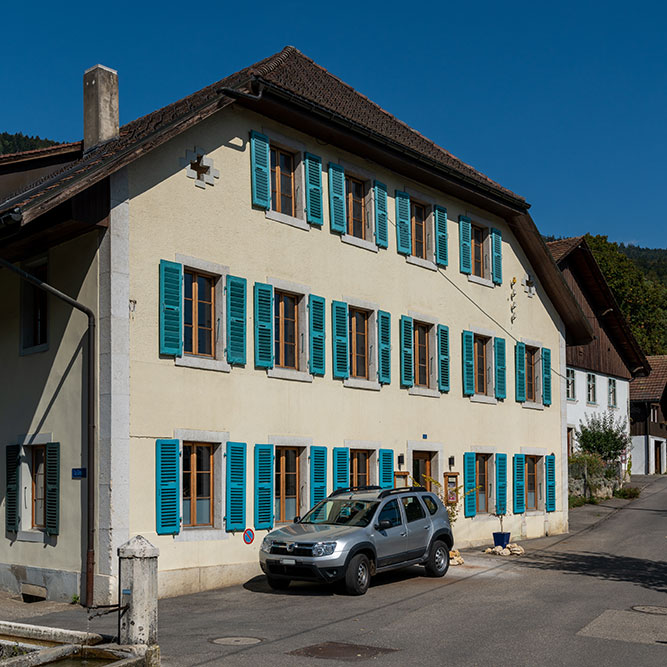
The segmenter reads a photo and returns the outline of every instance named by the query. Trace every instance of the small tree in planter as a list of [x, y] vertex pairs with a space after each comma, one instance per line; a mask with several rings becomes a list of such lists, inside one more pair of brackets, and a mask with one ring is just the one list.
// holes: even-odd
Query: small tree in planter
[[494, 546], [502, 546], [504, 549], [509, 543], [511, 535], [509, 532], [504, 532], [503, 521], [505, 517], [511, 514], [508, 509], [503, 513], [498, 513], [497, 511], [493, 513], [495, 517], [499, 519], [500, 525], [500, 532], [494, 532], [493, 535], [494, 542]]

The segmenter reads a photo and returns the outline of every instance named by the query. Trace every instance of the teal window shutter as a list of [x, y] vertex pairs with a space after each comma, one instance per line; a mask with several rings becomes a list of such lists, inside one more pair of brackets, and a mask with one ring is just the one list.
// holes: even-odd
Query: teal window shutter
[[377, 314], [378, 330], [378, 381], [382, 384], [390, 384], [391, 380], [391, 317], [389, 312], [379, 310]]
[[542, 401], [545, 406], [551, 405], [552, 401], [551, 363], [551, 350], [548, 348], [542, 348]]
[[467, 396], [474, 395], [475, 391], [474, 351], [474, 334], [470, 331], [462, 331], [462, 358], [463, 390], [463, 394]]
[[374, 197], [375, 219], [376, 245], [379, 247], [388, 248], [388, 218], [387, 186], [378, 181], [374, 181]]
[[328, 167], [329, 185], [330, 220], [331, 230], [342, 234], [347, 231], [345, 197], [345, 182], [344, 169], [338, 165], [330, 162]]
[[494, 340], [494, 355], [495, 377], [495, 397], [498, 399], [506, 399], [506, 346], [505, 339], [497, 337]]
[[492, 268], [492, 279], [494, 284], [502, 284], [502, 236], [500, 230], [493, 228], [491, 230]]
[[45, 530], [47, 535], [59, 535], [59, 529], [60, 484], [60, 443], [46, 443], [45, 452]]
[[437, 330], [437, 341], [438, 363], [438, 387], [441, 392], [448, 392], [450, 389], [450, 361], [449, 328], [444, 325], [438, 325]]
[[393, 450], [385, 449], [380, 449], [378, 455], [379, 475], [378, 473], [379, 485], [382, 488], [394, 488], [394, 454]]
[[267, 210], [270, 208], [271, 200], [270, 171], [270, 147], [268, 137], [255, 131], [251, 131], [251, 146], [252, 192], [252, 205]]
[[306, 215], [307, 221], [311, 224], [321, 226], [323, 223], [323, 213], [322, 190], [321, 177], [322, 163], [319, 157], [306, 152], [304, 156], [306, 187]]
[[326, 498], [327, 478], [327, 448], [322, 446], [311, 446], [310, 451], [310, 482], [311, 508], [315, 505]]
[[516, 395], [516, 402], [526, 402], [526, 355], [525, 344], [520, 342], [515, 345], [515, 373]]
[[19, 491], [20, 449], [20, 445], [8, 445], [6, 448], [6, 491], [5, 500], [6, 530], [10, 532], [17, 533], [19, 529]]
[[400, 324], [400, 343], [401, 365], [401, 384], [405, 387], [412, 387], [414, 383], [414, 361], [413, 338], [413, 318], [401, 315]]
[[254, 457], [255, 492], [254, 497], [254, 517], [255, 529], [269, 529], [273, 528], [274, 516], [273, 512], [274, 502], [274, 447], [270, 444], [255, 444]]
[[183, 340], [182, 297], [183, 275], [183, 268], [181, 264], [161, 259], [159, 268], [160, 282], [160, 288], [159, 292], [160, 304], [159, 332], [160, 354], [175, 356], [182, 356]]
[[496, 513], [502, 515], [506, 514], [507, 510], [507, 455], [503, 453], [495, 454], [495, 467], [496, 489]]
[[476, 455], [472, 452], [466, 452], [464, 455], [464, 513], [465, 517], [474, 517], [476, 514]]
[[407, 193], [396, 190], [395, 195], [396, 219], [397, 249], [398, 252], [405, 255], [410, 255], [412, 251], [411, 226], [410, 213], [410, 197]]
[[520, 514], [525, 512], [525, 454], [516, 454], [513, 458], [513, 508], [514, 514]]
[[349, 448], [343, 447], [333, 448], [333, 478], [334, 490], [342, 488], [348, 488], [350, 484], [349, 461]]
[[254, 328], [255, 350], [255, 366], [259, 368], [273, 368], [274, 360], [273, 317], [274, 302], [273, 285], [255, 282], [254, 287]]
[[547, 512], [553, 512], [556, 508], [556, 488], [555, 465], [555, 455], [547, 455], [545, 459], [546, 495], [545, 508]]
[[447, 221], [447, 211], [444, 207], [436, 206], [434, 208], [436, 251], [436, 263], [441, 266], [448, 266], [448, 244]]
[[339, 301], [332, 301], [333, 358], [333, 378], [345, 379], [349, 377], [349, 351], [348, 328], [348, 307], [347, 303]]
[[246, 298], [247, 282], [245, 278], [228, 275], [226, 281], [226, 297], [227, 317], [226, 330], [227, 334], [226, 347], [227, 361], [231, 364], [238, 364], [242, 365], [246, 363]]
[[180, 470], [179, 460], [180, 456], [179, 443], [178, 439], [157, 439], [156, 444], [156, 531], [158, 535], [176, 534], [180, 532], [181, 513]]
[[310, 373], [314, 375], [324, 375], [325, 371], [325, 298], [310, 294], [309, 299], [309, 365]]
[[228, 442], [226, 448], [226, 509], [225, 524], [227, 532], [240, 531], [245, 530], [246, 505], [246, 443], [234, 442]]
[[461, 215], [459, 218], [459, 239], [460, 261], [460, 272], [466, 274], [471, 274], [472, 272], [471, 228], [471, 222], [468, 217]]

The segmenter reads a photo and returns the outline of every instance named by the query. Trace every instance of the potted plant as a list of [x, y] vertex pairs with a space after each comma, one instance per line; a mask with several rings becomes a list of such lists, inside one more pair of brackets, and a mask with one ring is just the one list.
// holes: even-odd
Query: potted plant
[[503, 528], [503, 520], [507, 513], [500, 514], [496, 512], [494, 515], [499, 519], [500, 523], [500, 532], [493, 532], [494, 546], [499, 546], [503, 548], [506, 548], [510, 541], [510, 532], [505, 532]]

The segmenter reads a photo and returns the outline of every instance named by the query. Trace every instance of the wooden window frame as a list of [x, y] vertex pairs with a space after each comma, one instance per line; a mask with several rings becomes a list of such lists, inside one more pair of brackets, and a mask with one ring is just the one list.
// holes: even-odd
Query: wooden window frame
[[[215, 348], [216, 310], [215, 298], [216, 284], [217, 277], [208, 273], [185, 267], [184, 274], [188, 274], [192, 276], [192, 297], [190, 300], [185, 294], [185, 288], [183, 292], [183, 303], [189, 300], [192, 301], [192, 324], [188, 325], [183, 321], [184, 339], [184, 354], [188, 356], [198, 357], [215, 358], [216, 352]], [[200, 327], [198, 321], [200, 300], [198, 278], [201, 277], [210, 281], [211, 326], [210, 331], [211, 353], [199, 352], [199, 328], [206, 330], [209, 327]], [[185, 350], [185, 331], [187, 327], [192, 327], [192, 342], [193, 346], [192, 351]]]
[[[286, 496], [286, 474], [295, 474], [295, 516], [300, 516], [300, 462], [301, 448], [290, 446], [275, 446], [275, 460], [279, 467], [279, 471], [274, 470], [274, 478], [275, 484], [273, 501], [275, 506], [275, 498], [280, 498], [280, 516], [276, 515], [274, 519], [276, 524], [283, 523], [289, 523], [290, 519], [285, 519], [285, 513], [286, 499], [293, 496]], [[296, 455], [295, 473], [286, 473], [285, 469], [286, 459], [285, 455], [287, 451], [294, 451]]]
[[[525, 507], [526, 511], [538, 510], [539, 505], [538, 488], [539, 480], [539, 464], [541, 457], [536, 455], [526, 455], [525, 459]], [[534, 477], [535, 505], [528, 507], [529, 477]], [[534, 461], [535, 467], [534, 475], [529, 475], [529, 460]]]
[[525, 384], [526, 388], [526, 402], [537, 402], [538, 396], [537, 371], [539, 350], [538, 348], [526, 345], [525, 350], [525, 376], [526, 380]]
[[[361, 449], [350, 449], [350, 486], [353, 487], [370, 485], [370, 461], [371, 453], [369, 450]], [[365, 462], [365, 471], [360, 474], [363, 474], [366, 480], [366, 484], [359, 484], [359, 455], [363, 455], [366, 457]]]
[[[459, 480], [458, 482], [459, 472], [448, 472], [443, 475], [444, 488], [443, 486], [443, 494], [446, 505], [453, 506], [458, 505], [459, 499]], [[450, 479], [453, 479], [453, 495], [450, 495]]]
[[[475, 454], [475, 480], [476, 512], [479, 514], [484, 514], [489, 513], [490, 500], [489, 495], [489, 479], [488, 472], [490, 456], [489, 454]], [[481, 510], [480, 506], [480, 488], [484, 486], [485, 507]], [[479, 466], [480, 462], [483, 462], [484, 472], [484, 485], [480, 484]]]
[[[491, 338], [480, 334], [474, 334], [473, 350], [475, 386], [475, 394], [483, 395], [487, 395], [489, 391], [488, 355]], [[482, 375], [480, 379], [480, 363], [478, 350], [480, 345], [483, 352], [482, 357]]]
[[[270, 143], [269, 154], [271, 184], [271, 210], [292, 217], [296, 217], [295, 179], [296, 165], [296, 155], [292, 152]], [[285, 175], [280, 165], [280, 154], [290, 157], [291, 163], [291, 170], [289, 174], [290, 179], [291, 191], [288, 195], [282, 192], [282, 176]], [[291, 200], [291, 211], [287, 212], [282, 210], [282, 196], [289, 196]], [[276, 162], [274, 168], [272, 159], [274, 151], [276, 156]], [[274, 208], [274, 196], [276, 202], [279, 206]]]
[[[352, 175], [345, 173], [345, 198], [346, 208], [347, 228], [346, 233], [351, 236], [364, 240], [367, 238], [367, 215], [366, 208], [367, 186], [365, 181]], [[362, 194], [360, 202], [361, 208], [361, 236], [354, 233], [354, 219], [353, 215], [355, 198], [351, 186], [352, 184], [360, 186], [362, 190]]]
[[[413, 479], [414, 477], [414, 460], [422, 460], [426, 461], [425, 472], [425, 476], [429, 478], [433, 478], [432, 471], [432, 463], [434, 455], [434, 452], [420, 450], [418, 451], [413, 451], [412, 457], [413, 459]], [[432, 482], [429, 480], [423, 480], [416, 479], [417, 484], [420, 486], [424, 486], [428, 491], [432, 491]]]
[[[46, 529], [46, 445], [31, 445], [31, 489], [32, 493], [31, 510], [31, 527], [34, 529]], [[35, 515], [35, 507], [38, 500], [42, 500], [43, 506], [43, 523], [37, 523]], [[43, 469], [41, 477], [41, 485], [37, 480], [37, 462], [36, 460], [38, 452], [41, 452]], [[38, 490], [41, 490], [41, 496], [38, 497]]]
[[[283, 290], [274, 289], [274, 347], [275, 367], [299, 370], [301, 349], [299, 345], [300, 331], [299, 310], [301, 295]], [[285, 302], [282, 297], [289, 297], [294, 299], [294, 311], [293, 315], [294, 329], [294, 366], [289, 366], [285, 364], [285, 349], [288, 344], [282, 338], [285, 322]], [[278, 314], [276, 317], [275, 308], [278, 307]]]
[[617, 387], [616, 380], [612, 378], [608, 378], [608, 407], [613, 408], [617, 408]]
[[593, 405], [597, 405], [597, 387], [596, 376], [592, 373], [587, 373], [587, 403]]
[[[471, 269], [472, 275], [481, 278], [486, 278], [486, 267], [487, 263], [486, 258], [486, 239], [488, 232], [487, 228], [473, 224], [471, 226]], [[479, 263], [479, 273], [476, 271]], [[475, 238], [478, 234], [480, 238]]]
[[[430, 339], [432, 324], [415, 320], [413, 323], [413, 339], [414, 361], [414, 385], [417, 387], [423, 387], [428, 388], [431, 386], [430, 351]], [[425, 347], [425, 364], [419, 364], [419, 347]], [[424, 368], [426, 381], [424, 384], [419, 381], [419, 373], [421, 368]], [[424, 345], [420, 344], [418, 335], [421, 330], [424, 334]]]
[[[349, 305], [348, 312], [349, 323], [348, 321], [350, 346], [350, 378], [355, 379], [370, 379], [370, 351], [369, 326], [371, 315], [371, 311]], [[365, 342], [365, 348], [363, 354], [363, 367], [359, 369], [358, 359], [359, 353], [357, 343], [357, 335], [362, 335]], [[357, 326], [357, 318], [353, 316], [356, 312], [363, 315], [364, 328], [363, 332], [359, 332]]]
[[[186, 455], [186, 447], [191, 447], [190, 458], [190, 470], [186, 471], [183, 464], [183, 473], [190, 475], [190, 523], [183, 522], [183, 528], [213, 527], [214, 521], [214, 453], [215, 445], [211, 443], [195, 442], [183, 442], [183, 456], [184, 462]], [[210, 521], [207, 523], [196, 523], [197, 512], [196, 508], [197, 500], [207, 500], [209, 501], [209, 511]], [[198, 470], [196, 464], [197, 447], [202, 447], [209, 450], [209, 470]], [[199, 497], [197, 494], [197, 474], [209, 474], [209, 481], [210, 495]], [[185, 499], [184, 494], [181, 499], [182, 503]], [[195, 523], [192, 522], [194, 518]]]
[[[418, 201], [410, 200], [410, 207], [411, 228], [412, 240], [412, 245], [411, 256], [425, 260], [429, 260], [429, 251], [428, 244], [429, 236], [428, 232], [429, 212], [429, 206]], [[417, 227], [420, 226], [422, 231], [422, 240], [423, 254], [417, 254]], [[423, 210], [423, 218], [421, 223], [418, 223], [415, 214], [417, 207]]]
[[569, 400], [576, 400], [575, 370], [571, 369], [566, 369], [566, 398]]

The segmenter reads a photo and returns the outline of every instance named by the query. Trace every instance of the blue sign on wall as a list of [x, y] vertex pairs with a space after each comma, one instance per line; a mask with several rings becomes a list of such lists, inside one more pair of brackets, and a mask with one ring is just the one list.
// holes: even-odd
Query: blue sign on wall
[[81, 479], [86, 478], [87, 472], [86, 468], [73, 468], [72, 471], [72, 479]]

